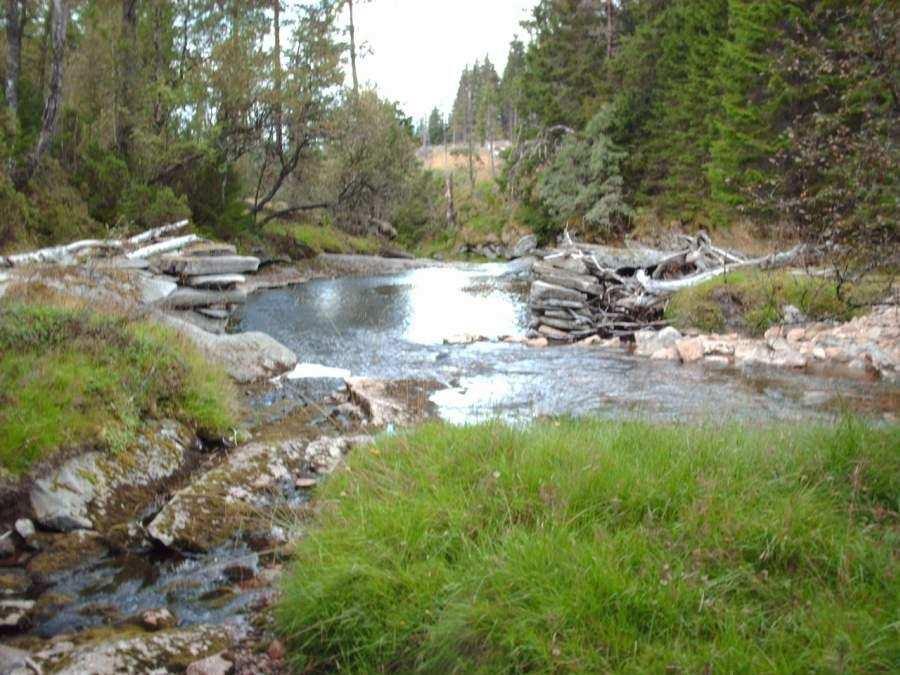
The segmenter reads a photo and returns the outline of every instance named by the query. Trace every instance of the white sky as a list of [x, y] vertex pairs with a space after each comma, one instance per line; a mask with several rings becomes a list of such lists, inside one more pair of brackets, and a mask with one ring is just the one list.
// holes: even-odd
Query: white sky
[[[371, 50], [357, 66], [361, 83], [375, 84], [383, 97], [399, 102], [404, 111], [415, 119], [427, 116], [435, 105], [446, 113], [451, 109], [462, 68], [488, 55], [501, 76], [505, 65], [509, 43], [516, 34], [524, 41], [527, 36], [519, 23], [528, 17], [537, 0], [373, 0], [369, 3], [354, 7], [357, 39]], [[348, 85], [350, 80], [348, 64]]]

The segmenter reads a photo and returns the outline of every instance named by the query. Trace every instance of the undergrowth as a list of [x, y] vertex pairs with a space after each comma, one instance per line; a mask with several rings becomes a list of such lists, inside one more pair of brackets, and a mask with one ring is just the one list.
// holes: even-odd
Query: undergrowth
[[169, 329], [151, 323], [82, 308], [14, 302], [0, 305], [0, 466], [20, 476], [36, 462], [61, 450], [90, 447], [115, 452], [126, 450], [135, 439], [145, 418], [172, 417], [192, 427], [202, 436], [222, 437], [235, 425], [237, 409], [235, 389], [223, 371], [207, 363], [200, 354]]
[[296, 671], [467, 673], [669, 672], [889, 672], [900, 665], [900, 588], [897, 584], [898, 500], [900, 493], [900, 429], [873, 429], [851, 420], [833, 428], [720, 429], [564, 419], [517, 430], [496, 423], [463, 429], [435, 424], [354, 452], [345, 468], [320, 487], [318, 523], [301, 542], [276, 615]]
[[839, 294], [837, 284], [830, 278], [791, 273], [786, 271], [772, 272], [755, 270], [729, 273], [693, 287], [683, 289], [673, 296], [666, 310], [666, 318], [675, 326], [682, 329], [695, 328], [709, 332], [731, 329], [759, 335], [782, 320], [783, 307], [793, 305], [811, 320], [848, 320], [885, 294], [886, 286], [873, 279], [845, 288]]

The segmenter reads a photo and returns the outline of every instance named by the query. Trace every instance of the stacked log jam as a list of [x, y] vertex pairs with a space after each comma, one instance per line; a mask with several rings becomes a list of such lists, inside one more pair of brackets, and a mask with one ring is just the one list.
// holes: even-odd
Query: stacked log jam
[[188, 226], [188, 220], [153, 229], [124, 240], [87, 240], [27, 253], [0, 258], [0, 267], [15, 267], [38, 264], [82, 265], [134, 270], [142, 279], [143, 301], [166, 309], [206, 330], [217, 333], [224, 332], [227, 322], [237, 307], [246, 301], [246, 293], [241, 287], [246, 281], [246, 275], [257, 272], [261, 262], [257, 257], [238, 256], [234, 246], [204, 239], [195, 234], [170, 236]]
[[726, 272], [747, 267], [773, 267], [788, 264], [802, 255], [804, 248], [799, 246], [787, 252], [756, 259], [750, 259], [714, 246], [704, 233], [696, 237], [683, 236], [678, 239], [684, 248], [672, 251], [643, 248], [617, 248], [574, 242], [566, 237], [560, 247], [550, 251], [534, 264], [529, 304], [532, 316], [530, 337], [544, 337], [555, 342], [573, 342], [596, 335], [605, 338], [631, 336], [639, 330], [666, 326], [662, 316], [669, 297], [678, 290], [706, 281]]

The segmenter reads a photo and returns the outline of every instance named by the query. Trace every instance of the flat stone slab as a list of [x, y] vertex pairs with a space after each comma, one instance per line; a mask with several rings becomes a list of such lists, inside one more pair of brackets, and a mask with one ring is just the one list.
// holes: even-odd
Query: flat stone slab
[[180, 288], [167, 296], [161, 301], [161, 305], [167, 308], [178, 309], [184, 309], [214, 305], [241, 304], [246, 303], [247, 293], [242, 290], [229, 290], [223, 291]]
[[183, 319], [160, 312], [159, 318], [192, 342], [209, 360], [221, 364], [232, 378], [239, 383], [249, 383], [261, 381], [281, 374], [292, 369], [299, 362], [295, 353], [267, 334], [259, 332], [219, 335], [212, 334]]
[[188, 246], [182, 251], [182, 255], [196, 257], [234, 256], [237, 252], [236, 248], [232, 245], [220, 242], [216, 242], [202, 241]]
[[196, 288], [227, 288], [238, 284], [242, 284], [246, 282], [246, 276], [239, 274], [221, 274], [217, 275], [205, 275], [189, 277], [186, 282], [188, 286]]
[[242, 637], [244, 631], [229, 625], [201, 625], [138, 635], [124, 631], [121, 635], [102, 638], [78, 645], [66, 642], [66, 649], [55, 649], [53, 645], [32, 655], [33, 659], [44, 671], [72, 675], [126, 673], [159, 673], [184, 672], [191, 663], [220, 652]]
[[147, 527], [148, 535], [168, 547], [184, 551], [199, 552], [212, 550], [235, 538], [242, 532], [253, 527], [254, 516], [264, 513], [276, 496], [295, 489], [295, 481], [303, 472], [307, 443], [302, 440], [291, 440], [278, 443], [250, 443], [233, 450], [223, 463], [202, 475], [187, 487], [177, 492]]
[[210, 256], [198, 257], [185, 255], [163, 257], [160, 264], [162, 270], [169, 273], [185, 276], [216, 275], [227, 274], [239, 274], [247, 272], [256, 272], [260, 263], [259, 258], [240, 256]]
[[171, 476], [182, 466], [185, 456], [186, 440], [180, 428], [176, 424], [162, 423], [159, 427], [141, 438], [133, 452], [120, 455], [97, 452], [90, 452], [71, 458], [45, 476], [35, 480], [30, 493], [30, 501], [36, 520], [45, 527], [64, 532], [80, 529], [98, 528], [104, 520], [111, 502], [118, 508], [119, 498], [113, 499], [122, 488], [139, 488]]

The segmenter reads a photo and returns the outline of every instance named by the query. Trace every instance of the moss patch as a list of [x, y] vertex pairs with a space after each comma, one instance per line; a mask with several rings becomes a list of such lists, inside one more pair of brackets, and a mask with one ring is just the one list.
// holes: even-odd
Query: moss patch
[[429, 425], [405, 436], [382, 439], [371, 451], [350, 454], [347, 467], [321, 485], [319, 522], [299, 544], [293, 573], [288, 574], [277, 616], [298, 672], [417, 672], [430, 673], [697, 672], [888, 671], [897, 664], [897, 496], [900, 491], [900, 428], [869, 429], [851, 421], [834, 428], [711, 429], [614, 421], [564, 420], [516, 430], [497, 424], [465, 428]]
[[0, 465], [18, 476], [26, 472], [34, 463], [63, 449], [88, 447], [116, 452], [125, 450], [134, 441], [143, 419], [169, 417], [182, 421], [204, 436], [225, 436], [236, 421], [236, 393], [224, 372], [208, 364], [198, 353], [171, 330], [150, 323], [88, 309], [13, 302], [0, 306]]
[[781, 320], [782, 307], [793, 304], [812, 320], [848, 320], [885, 293], [887, 287], [876, 280], [845, 288], [840, 295], [836, 285], [832, 279], [791, 273], [786, 271], [770, 272], [755, 270], [726, 274], [694, 287], [685, 289], [673, 296], [664, 315], [673, 325], [681, 329], [695, 328], [703, 331], [714, 332], [730, 329], [760, 335]]

